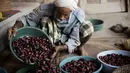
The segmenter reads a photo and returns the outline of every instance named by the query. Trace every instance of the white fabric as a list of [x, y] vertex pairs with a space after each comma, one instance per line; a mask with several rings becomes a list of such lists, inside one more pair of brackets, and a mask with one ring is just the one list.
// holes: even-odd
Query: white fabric
[[68, 8], [72, 10], [74, 10], [78, 9], [77, 2], [78, 4], [78, 0], [56, 0], [55, 3], [56, 6], [59, 7], [63, 7]]
[[[77, 44], [74, 44], [76, 42], [72, 39], [69, 39], [68, 42], [64, 43], [68, 46], [68, 51], [69, 53], [73, 53], [75, 49], [76, 46], [77, 48]], [[78, 43], [78, 47], [80, 44], [81, 43]], [[73, 44], [73, 45], [71, 44], [72, 42]]]

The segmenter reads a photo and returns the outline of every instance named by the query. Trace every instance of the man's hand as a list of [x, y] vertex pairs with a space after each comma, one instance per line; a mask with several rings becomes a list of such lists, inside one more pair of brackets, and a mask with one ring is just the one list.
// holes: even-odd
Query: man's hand
[[15, 25], [12, 27], [8, 29], [8, 40], [10, 40], [10, 38], [13, 34], [14, 37], [16, 34], [16, 29], [23, 27], [23, 26], [22, 22], [18, 21], [16, 21]]
[[13, 34], [14, 37], [16, 33], [16, 28], [14, 27], [12, 27], [8, 29], [8, 40], [10, 40], [10, 38]]
[[64, 50], [68, 48], [65, 47], [65, 45], [61, 45], [59, 46], [55, 46], [56, 53], [57, 52], [59, 52]]
[[53, 55], [52, 56], [52, 62], [57, 55], [57, 53], [58, 53], [62, 51], [67, 50], [68, 46], [67, 48], [67, 45], [58, 45], [60, 46], [55, 46], [55, 51]]

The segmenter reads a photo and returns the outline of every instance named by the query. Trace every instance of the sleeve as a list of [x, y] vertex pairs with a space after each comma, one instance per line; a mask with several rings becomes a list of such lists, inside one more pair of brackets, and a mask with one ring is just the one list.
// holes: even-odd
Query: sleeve
[[79, 29], [80, 25], [78, 23], [75, 27], [74, 26], [70, 35], [69, 34], [70, 37], [66, 43], [65, 43], [68, 47], [69, 54], [70, 53], [72, 53], [76, 47], [80, 45], [79, 33]]
[[25, 15], [18, 19], [17, 21], [21, 21], [24, 25], [25, 26], [31, 26], [35, 27], [39, 25], [38, 24], [41, 18], [45, 16], [50, 16], [54, 8], [54, 4], [41, 4], [39, 7], [35, 8], [32, 12], [27, 15]]
[[94, 29], [92, 23], [89, 21], [85, 21], [81, 24], [80, 28], [80, 32], [81, 38], [82, 38], [86, 37], [94, 32]]

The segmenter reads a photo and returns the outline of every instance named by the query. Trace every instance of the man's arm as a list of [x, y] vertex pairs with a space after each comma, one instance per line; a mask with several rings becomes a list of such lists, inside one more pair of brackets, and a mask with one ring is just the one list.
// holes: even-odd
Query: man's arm
[[65, 43], [68, 47], [69, 54], [70, 53], [74, 52], [74, 49], [78, 47], [77, 46], [81, 45], [80, 44], [79, 31], [79, 29], [80, 25], [78, 24], [75, 26], [74, 26], [72, 31], [70, 35], [69, 34], [69, 38], [67, 42]]
[[23, 16], [16, 21], [21, 21], [22, 22], [24, 26], [31, 26], [35, 27], [39, 25], [38, 24], [41, 18], [45, 16], [49, 16], [48, 17], [52, 14], [52, 12], [54, 9], [54, 4], [41, 4], [40, 6], [33, 10], [33, 12], [32, 12], [27, 15]]
[[43, 4], [41, 5], [37, 8], [33, 10], [34, 11], [29, 14], [24, 16], [23, 16], [17, 20], [15, 24], [10, 28], [6, 31], [8, 31], [8, 38], [10, 41], [10, 38], [13, 34], [15, 37], [16, 31], [16, 29], [19, 28], [26, 26], [30, 26], [37, 27], [39, 22], [42, 17], [46, 16], [46, 17], [51, 15], [53, 10], [55, 9], [54, 6], [55, 8], [54, 4]]

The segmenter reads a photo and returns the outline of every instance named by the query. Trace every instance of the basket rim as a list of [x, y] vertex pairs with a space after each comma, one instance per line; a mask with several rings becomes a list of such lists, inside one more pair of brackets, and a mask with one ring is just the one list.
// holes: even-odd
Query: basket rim
[[116, 66], [109, 64], [108, 64], [104, 62], [99, 58], [100, 54], [105, 53], [103, 52], [115, 51], [120, 51], [130, 53], [129, 51], [123, 50], [105, 50], [107, 51], [103, 51], [97, 54], [97, 59], [102, 63], [110, 67], [117, 68], [121, 67], [120, 66]]
[[[13, 55], [19, 60], [23, 63], [25, 63], [22, 59], [17, 56], [19, 55], [15, 55], [17, 54], [13, 51], [12, 42], [13, 41], [11, 41], [14, 36], [12, 35], [9, 42], [10, 49]], [[38, 28], [32, 27], [23, 27], [16, 30], [16, 32], [17, 32], [24, 29], [29, 29], [27, 28], [32, 29], [34, 29], [39, 31], [45, 34], [50, 42], [52, 45], [52, 43], [48, 35]], [[34, 65], [35, 63], [36, 62], [32, 63], [29, 63], [29, 65]]]
[[100, 67], [95, 71], [92, 73], [96, 73], [102, 70], [103, 66], [102, 63], [99, 62], [98, 59], [94, 58], [96, 57], [88, 56], [72, 56], [74, 57], [69, 57], [64, 59], [59, 63], [59, 67], [63, 72], [68, 73], [66, 71], [61, 68], [62, 67], [61, 64], [62, 62], [68, 59], [75, 58], [79, 58], [77, 59], [84, 58], [88, 58], [93, 59], [100, 63]]

